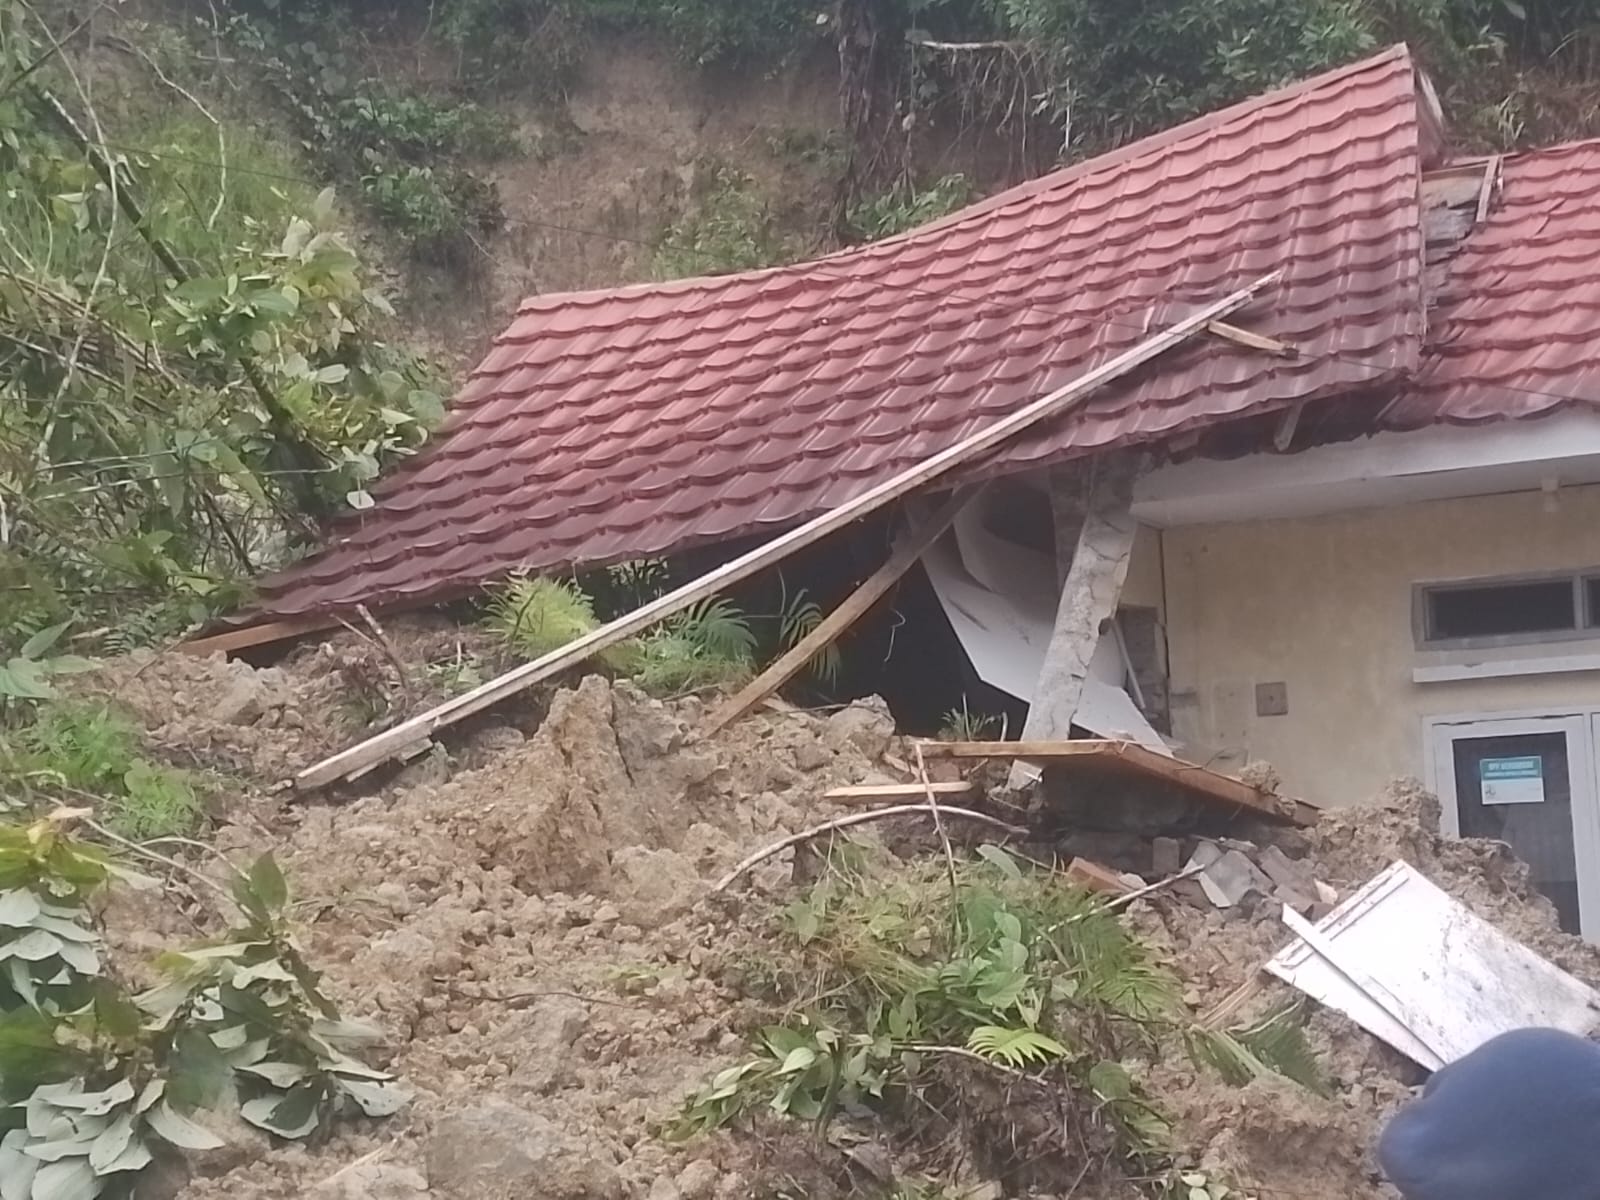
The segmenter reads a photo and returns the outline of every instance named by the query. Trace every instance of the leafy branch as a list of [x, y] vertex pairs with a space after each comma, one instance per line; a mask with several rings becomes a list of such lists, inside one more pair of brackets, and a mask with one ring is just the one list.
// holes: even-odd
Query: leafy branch
[[7, 1200], [90, 1199], [130, 1180], [153, 1161], [157, 1147], [204, 1151], [224, 1144], [195, 1115], [202, 1108], [236, 1104], [240, 1117], [282, 1138], [303, 1138], [347, 1111], [378, 1117], [396, 1113], [409, 1097], [389, 1073], [366, 1066], [353, 1052], [378, 1040], [377, 1030], [342, 1020], [301, 953], [287, 921], [288, 885], [271, 855], [261, 857], [232, 887], [241, 920], [218, 942], [162, 956], [157, 965], [167, 982], [136, 996], [108, 968], [91, 906], [105, 885], [151, 886], [154, 881], [118, 865], [105, 852], [68, 836], [69, 812], [25, 826], [0, 824], [0, 1103], [0, 1194]]

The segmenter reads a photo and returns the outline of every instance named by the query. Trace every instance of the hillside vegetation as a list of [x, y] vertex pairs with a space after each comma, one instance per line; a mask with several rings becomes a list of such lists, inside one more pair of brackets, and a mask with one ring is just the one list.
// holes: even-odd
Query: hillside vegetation
[[[1525, 8], [1511, 0], [847, 0], [826, 11], [810, 0], [442, 0], [388, 6], [340, 0], [100, 5], [88, 11], [9, 0], [0, 3], [0, 172], [0, 389], [1, 586], [26, 597], [5, 607], [0, 643], [11, 647], [66, 619], [79, 631], [115, 620], [121, 642], [149, 641], [240, 601], [253, 574], [300, 551], [330, 512], [366, 503], [365, 486], [386, 462], [420, 443], [471, 344], [457, 323], [439, 336], [450, 353], [430, 364], [428, 337], [400, 337], [385, 290], [460, 310], [451, 292], [485, 295], [508, 241], [539, 225], [540, 196], [502, 186], [528, 166], [582, 158], [586, 147], [570, 106], [580, 79], [619, 45], [655, 44], [689, 76], [782, 80], [784, 71], [835, 71], [836, 130], [770, 129], [760, 150], [678, 166], [680, 179], [612, 239], [624, 257], [593, 273], [668, 276], [757, 266], [855, 239], [883, 236], [954, 208], [975, 193], [1407, 37], [1430, 64], [1466, 138], [1500, 146], [1594, 129], [1599, 35], [1581, 0]], [[616, 214], [578, 213], [574, 235], [603, 242]], [[479, 318], [479, 338], [510, 302], [502, 287]], [[986, 143], [952, 173], [952, 145]], [[780, 171], [802, 171], [811, 188], [777, 187]]]

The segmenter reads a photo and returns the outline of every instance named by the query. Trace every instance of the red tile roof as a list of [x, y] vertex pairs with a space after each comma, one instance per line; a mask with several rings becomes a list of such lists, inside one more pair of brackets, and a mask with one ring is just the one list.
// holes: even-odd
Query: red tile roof
[[1069, 380], [1158, 327], [1278, 266], [1287, 281], [1245, 324], [1312, 352], [1291, 362], [1213, 340], [1174, 353], [982, 464], [989, 476], [1408, 375], [1417, 367], [1422, 329], [1419, 151], [1431, 138], [1410, 55], [1399, 46], [1374, 58], [1234, 107], [1024, 185], [907, 235], [809, 263], [730, 276], [529, 298], [469, 379], [429, 448], [374, 488], [375, 507], [341, 520], [320, 552], [263, 584], [254, 619], [438, 599], [523, 569], [550, 570], [625, 560], [792, 525], [841, 502]]
[[1502, 190], [1484, 221], [1474, 230], [1452, 262], [1433, 316], [1428, 350], [1416, 384], [1386, 414], [1386, 424], [1411, 428], [1439, 422], [1470, 423], [1545, 415], [1580, 398], [1600, 405], [1600, 140], [1590, 140], [1508, 157], [1502, 164]]

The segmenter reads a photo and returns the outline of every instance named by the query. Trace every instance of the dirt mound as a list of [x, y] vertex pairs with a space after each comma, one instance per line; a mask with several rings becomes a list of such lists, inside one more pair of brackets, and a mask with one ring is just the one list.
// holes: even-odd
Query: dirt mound
[[[1286, 1195], [1343, 1200], [1394, 1195], [1380, 1184], [1369, 1150], [1383, 1122], [1424, 1077], [1421, 1069], [1338, 1014], [1313, 1007], [1307, 1031], [1328, 1076], [1331, 1096], [1324, 1100], [1284, 1081], [1264, 1080], [1238, 1090], [1172, 1059], [1158, 1066], [1149, 1077], [1153, 1091], [1196, 1151], [1196, 1166], [1220, 1169], [1263, 1196]], [[1346, 896], [1398, 859], [1406, 861], [1479, 915], [1592, 986], [1600, 984], [1600, 952], [1580, 938], [1560, 931], [1555, 909], [1531, 884], [1527, 869], [1502, 842], [1449, 839], [1439, 833], [1439, 802], [1417, 782], [1405, 779], [1364, 805], [1328, 811], [1295, 849], [1307, 851], [1319, 877]], [[1187, 1000], [1199, 1016], [1257, 975], [1257, 968], [1290, 940], [1273, 907], [1251, 913], [1206, 911], [1161, 901], [1141, 906], [1133, 918], [1145, 934], [1166, 950], [1188, 985]], [[1254, 1001], [1240, 1012], [1242, 1021], [1296, 998], [1286, 986], [1266, 979]]]
[[[435, 785], [402, 787], [340, 807], [306, 808], [276, 850], [308, 914], [307, 950], [345, 1010], [377, 1020], [394, 1033], [391, 1064], [419, 1094], [398, 1120], [345, 1131], [317, 1150], [247, 1151], [248, 1161], [203, 1165], [181, 1194], [185, 1198], [291, 1196], [621, 1198], [732, 1200], [749, 1195], [753, 1150], [713, 1138], [683, 1150], [650, 1133], [711, 1070], [736, 1051], [756, 1012], [720, 981], [744, 956], [760, 954], [746, 913], [707, 902], [711, 881], [749, 851], [819, 818], [827, 787], [875, 777], [875, 762], [891, 742], [892, 724], [880, 705], [856, 705], [826, 719], [798, 713], [752, 717], [713, 742], [693, 733], [699, 703], [664, 704], [594, 676], [556, 697], [539, 732], [521, 741], [503, 737], [490, 763]], [[239, 857], [263, 849], [260, 832], [242, 823], [219, 831], [218, 848]], [[785, 888], [791, 866], [782, 856], [754, 873], [757, 891]], [[351, 1162], [380, 1150], [372, 1159], [338, 1176]]]
[[132, 714], [146, 731], [151, 750], [176, 764], [218, 771], [246, 784], [275, 785], [361, 736], [391, 724], [444, 699], [480, 674], [493, 674], [505, 652], [483, 631], [435, 619], [415, 617], [396, 622], [381, 634], [339, 630], [302, 647], [278, 666], [260, 668], [219, 654], [200, 658], [176, 650], [144, 651], [105, 662], [98, 671], [64, 681], [75, 696], [110, 703]]
[[[217, 848], [236, 859], [275, 849], [307, 914], [307, 954], [327, 971], [326, 986], [351, 1015], [374, 1018], [394, 1035], [387, 1062], [418, 1094], [403, 1116], [383, 1123], [346, 1125], [324, 1146], [272, 1148], [246, 1133], [164, 1192], [191, 1200], [304, 1196], [351, 1200], [548, 1196], [558, 1200], [742, 1200], [774, 1173], [807, 1180], [805, 1195], [838, 1195], [840, 1156], [792, 1130], [669, 1144], [656, 1131], [690, 1091], [741, 1052], [747, 1032], [770, 1016], [739, 982], [773, 971], [763, 922], [791, 897], [792, 853], [762, 864], [739, 899], [710, 898], [710, 883], [749, 852], [838, 811], [821, 796], [835, 784], [888, 781], [894, 726], [881, 703], [854, 704], [829, 716], [760, 712], [713, 739], [700, 738], [701, 701], [654, 702], [631, 686], [596, 677], [470, 735], [452, 753], [404, 770], [379, 792], [343, 805], [263, 808], [217, 831]], [[1176, 1042], [1145, 1070], [1145, 1081], [1195, 1166], [1262, 1195], [1355, 1200], [1386, 1195], [1367, 1153], [1381, 1122], [1420, 1079], [1420, 1070], [1334, 1013], [1313, 1009], [1308, 1032], [1330, 1079], [1326, 1099], [1274, 1077], [1239, 1089], [1194, 1066]], [[338, 723], [351, 671], [400, 671], [389, 650], [350, 638], [305, 650], [275, 671], [171, 655], [112, 663], [90, 683], [134, 710], [166, 755], [275, 780], [349, 739]], [[1346, 895], [1398, 858], [1409, 862], [1482, 915], [1582, 979], [1600, 983], [1600, 955], [1565, 933], [1506, 846], [1439, 837], [1437, 801], [1409, 782], [1358, 808], [1328, 812], [1315, 829], [1282, 833], [1281, 849], [1312, 864], [1319, 879]], [[1272, 906], [1217, 912], [1159, 893], [1132, 906], [1129, 919], [1173, 964], [1196, 1019], [1249, 982], [1288, 938]], [[193, 934], [192, 922], [142, 896], [113, 906], [109, 938], [128, 963]], [[413, 662], [451, 654], [448, 630], [419, 633], [402, 651]], [[1245, 1020], [1293, 997], [1269, 979], [1239, 1013]], [[884, 837], [906, 854], [927, 848], [924, 828]]]

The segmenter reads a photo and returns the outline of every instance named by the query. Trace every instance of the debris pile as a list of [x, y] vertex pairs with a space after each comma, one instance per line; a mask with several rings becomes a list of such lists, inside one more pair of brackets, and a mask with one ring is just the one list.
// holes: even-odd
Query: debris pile
[[[742, 1200], [785, 1178], [791, 1195], [857, 1195], [859, 1138], [837, 1146], [789, 1125], [674, 1144], [658, 1133], [698, 1084], [739, 1058], [747, 1034], [770, 1018], [759, 982], [774, 966], [767, 922], [795, 899], [815, 862], [802, 848], [766, 858], [723, 896], [712, 884], [753, 851], [864, 804], [916, 802], [916, 748], [899, 740], [886, 708], [871, 701], [824, 714], [762, 709], [709, 740], [698, 734], [710, 706], [693, 697], [665, 704], [594, 676], [509, 723], [477, 727], [455, 751], [353, 800], [288, 805], [255, 791], [216, 831], [215, 846], [236, 860], [273, 847], [303, 904], [306, 952], [345, 1011], [379, 1021], [393, 1035], [386, 1062], [418, 1093], [412, 1108], [383, 1124], [345, 1126], [321, 1147], [279, 1147], [229, 1126], [230, 1150], [200, 1157], [167, 1182], [183, 1200], [309, 1196], [332, 1200], [546, 1196], [556, 1200]], [[1399, 785], [1366, 807], [1327, 812], [1310, 828], [1243, 817], [1098, 836], [1121, 855], [1093, 855], [1082, 831], [1025, 822], [1001, 795], [984, 800], [982, 768], [943, 778], [942, 796], [1042, 830], [1017, 850], [1117, 899], [1131, 928], [1172, 967], [1195, 1023], [1233, 1029], [1302, 996], [1261, 969], [1292, 940], [1284, 908], [1314, 922], [1401, 859], [1502, 931], [1586, 983], [1600, 983], [1600, 956], [1558, 929], [1553, 911], [1505, 847], [1438, 837], [1437, 804], [1414, 784]], [[1421, 1068], [1335, 1010], [1309, 1003], [1307, 1032], [1327, 1080], [1324, 1096], [1273, 1075], [1236, 1087], [1166, 1050], [1138, 1071], [1194, 1167], [1231, 1178], [1260, 1196], [1382, 1197], [1367, 1151], [1383, 1117], [1424, 1077]], [[307, 758], [330, 709], [313, 653], [275, 673], [175, 657], [114, 665], [100, 684], [132, 705], [162, 751], [182, 759], [235, 754], [242, 774], [270, 783]], [[107, 916], [112, 944], [129, 964], [194, 933], [194, 922], [141, 896], [114, 903]], [[239, 682], [290, 697], [244, 725], [253, 742], [223, 739], [214, 694]], [[929, 822], [916, 816], [872, 825], [896, 854], [940, 853]]]

